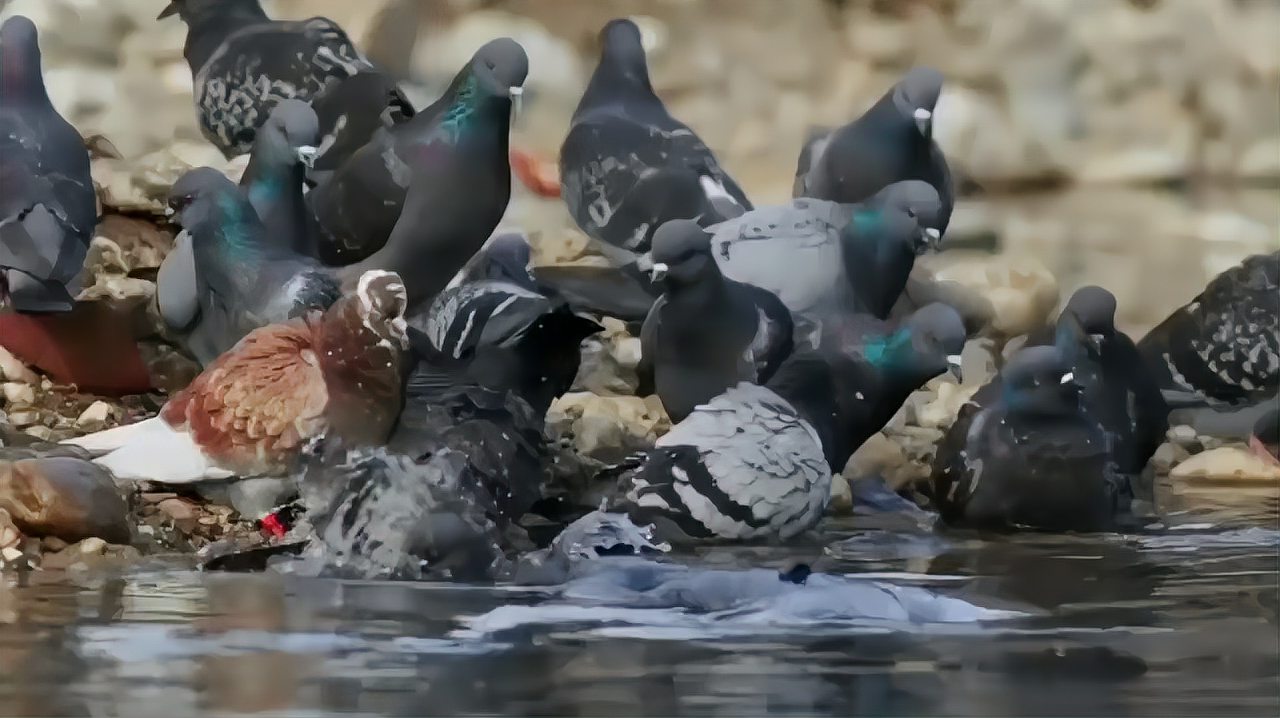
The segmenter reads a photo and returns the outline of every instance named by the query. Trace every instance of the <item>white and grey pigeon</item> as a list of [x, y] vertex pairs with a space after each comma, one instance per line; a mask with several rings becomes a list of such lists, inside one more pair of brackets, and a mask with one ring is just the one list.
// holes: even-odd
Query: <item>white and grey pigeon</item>
[[1172, 313], [1138, 342], [1139, 351], [1174, 406], [1202, 405], [1216, 408], [1241, 407], [1274, 400], [1280, 390], [1280, 250], [1271, 253], [1251, 256], [1214, 278], [1198, 296]]
[[194, 262], [195, 303], [193, 307], [187, 260], [164, 265], [157, 281], [157, 307], [168, 328], [178, 334], [188, 351], [203, 364], [208, 364], [256, 328], [305, 314], [308, 309], [325, 309], [342, 296], [338, 281], [318, 262], [274, 241], [241, 191], [221, 172], [208, 167], [191, 170], [177, 181], [170, 190], [169, 203], [184, 230]]
[[629, 20], [615, 19], [606, 24], [600, 33], [601, 49], [600, 61], [573, 116], [560, 153], [561, 193], [576, 223], [619, 265], [647, 251], [654, 231], [670, 219], [699, 219], [705, 226], [751, 208], [750, 201], [692, 129], [670, 115], [651, 85], [639, 29]]
[[945, 233], [954, 205], [953, 181], [945, 157], [933, 139], [933, 113], [942, 88], [943, 76], [931, 68], [914, 68], [858, 119], [825, 135], [819, 131], [812, 133], [802, 150], [798, 162], [794, 195], [847, 203], [863, 201], [891, 183], [913, 179], [929, 182], [937, 191], [942, 201], [939, 230]]
[[258, 0], [172, 0], [156, 19], [177, 15], [189, 26], [184, 53], [193, 77], [195, 107], [203, 135], [230, 158], [251, 150], [259, 126], [264, 123], [275, 104], [285, 99], [313, 100], [329, 83], [374, 69], [341, 27], [328, 18], [316, 17], [298, 21], [274, 21], [265, 14]]
[[795, 316], [797, 336], [808, 341], [820, 330], [825, 317], [862, 311], [884, 319], [905, 286], [917, 255], [937, 248], [941, 235], [940, 199], [933, 187], [922, 181], [906, 181], [890, 185], [860, 204], [844, 204], [801, 197], [786, 205], [759, 208], [710, 228], [715, 259], [725, 277], [766, 290], [778, 297]]
[[78, 292], [81, 271], [97, 220], [95, 193], [90, 174], [89, 156], [81, 135], [60, 115], [50, 101], [43, 80], [37, 30], [28, 18], [15, 14], [0, 29], [0, 188], [0, 304], [6, 299], [19, 312], [55, 312], [71, 310]]
[[642, 356], [637, 369], [641, 395], [656, 392], [673, 421], [680, 421], [699, 405], [741, 381], [764, 383], [791, 352], [793, 329], [790, 312], [776, 296], [760, 288], [725, 279], [712, 256], [711, 236], [693, 220], [679, 219], [666, 222], [655, 235], [651, 254], [653, 279], [662, 287], [663, 293], [650, 310], [640, 334]]

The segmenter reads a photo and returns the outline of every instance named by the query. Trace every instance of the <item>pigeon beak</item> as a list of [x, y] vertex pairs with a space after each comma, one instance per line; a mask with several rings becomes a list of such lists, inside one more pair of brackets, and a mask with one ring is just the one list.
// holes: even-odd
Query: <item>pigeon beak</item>
[[314, 146], [304, 146], [296, 147], [295, 151], [298, 161], [305, 167], [310, 168], [314, 166], [315, 160], [319, 153], [319, 148]]
[[1090, 333], [1088, 336], [1088, 342], [1091, 348], [1097, 353], [1101, 353], [1105, 337], [1099, 333]]
[[523, 90], [523, 86], [510, 86], [508, 91], [512, 104], [512, 116], [514, 120], [519, 117], [521, 113]]
[[963, 383], [962, 358], [961, 354], [953, 354], [946, 357], [949, 372], [956, 378], [958, 383]]
[[923, 230], [926, 240], [926, 247], [934, 251], [938, 251], [941, 246], [941, 241], [942, 235], [940, 230], [936, 228], [930, 227]]
[[637, 269], [642, 272], [651, 272], [654, 265], [652, 258], [651, 253], [646, 253], [636, 257], [635, 264]]
[[932, 112], [925, 108], [917, 108], [913, 114], [913, 119], [921, 135], [927, 138], [931, 136], [931, 130]]
[[1074, 372], [1067, 372], [1061, 377], [1060, 381], [1060, 385], [1067, 385], [1073, 383], [1074, 379]]
[[157, 15], [156, 20], [162, 20], [179, 13], [180, 10], [179, 5], [181, 0], [171, 0], [171, 2]]
[[659, 262], [653, 262], [649, 271], [651, 280], [654, 282], [662, 281], [668, 273], [669, 269], [667, 264]]

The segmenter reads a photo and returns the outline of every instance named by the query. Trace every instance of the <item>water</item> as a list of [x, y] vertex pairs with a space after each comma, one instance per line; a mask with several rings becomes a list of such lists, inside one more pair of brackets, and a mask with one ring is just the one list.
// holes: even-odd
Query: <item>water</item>
[[998, 537], [924, 531], [914, 515], [873, 515], [827, 522], [820, 543], [788, 547], [710, 548], [678, 560], [718, 568], [786, 566], [801, 559], [825, 571], [872, 576], [900, 585], [924, 586], [990, 608], [1023, 610], [1025, 618], [980, 623], [898, 626], [791, 620], [780, 612], [750, 611], [714, 620], [684, 610], [587, 608], [544, 589], [304, 579], [271, 575], [223, 575], [194, 573], [180, 558], [154, 559], [119, 574], [31, 574], [24, 583], [9, 575], [0, 591], [0, 715], [278, 715], [571, 714], [754, 715], [768, 713], [848, 715], [927, 714], [972, 715], [1275, 715], [1280, 709], [1278, 582], [1280, 578], [1280, 490], [1272, 486], [1233, 502], [1237, 488], [1163, 493], [1167, 528], [1145, 535]]

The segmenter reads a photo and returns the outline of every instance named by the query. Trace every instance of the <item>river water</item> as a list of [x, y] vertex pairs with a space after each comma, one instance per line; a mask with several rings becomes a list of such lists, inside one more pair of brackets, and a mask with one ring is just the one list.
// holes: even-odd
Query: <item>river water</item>
[[[1280, 487], [1163, 487], [1158, 494], [1164, 520], [1144, 534], [985, 536], [929, 530], [917, 517], [897, 512], [828, 520], [816, 542], [787, 547], [713, 548], [665, 559], [715, 567], [781, 567], [804, 560], [822, 571], [875, 577], [895, 584], [924, 586], [988, 607], [1021, 610], [1026, 617], [983, 623], [889, 627], [789, 619], [766, 613], [713, 618], [680, 609], [621, 610], [571, 606], [548, 590], [497, 586], [340, 581], [264, 575], [204, 574], [178, 558], [153, 558], [122, 573], [6, 575], [0, 591], [0, 714], [31, 716], [307, 715], [628, 714], [743, 716], [776, 713], [839, 715], [1276, 715], [1279, 710]], [[502, 605], [522, 616], [519, 620], [476, 620]]]

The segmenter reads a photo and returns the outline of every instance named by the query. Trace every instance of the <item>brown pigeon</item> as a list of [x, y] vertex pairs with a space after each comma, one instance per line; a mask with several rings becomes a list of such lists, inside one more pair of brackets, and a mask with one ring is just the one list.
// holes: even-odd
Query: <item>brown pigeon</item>
[[380, 444], [387, 439], [402, 405], [402, 355], [407, 346], [406, 324], [407, 292], [398, 274], [370, 270], [360, 278], [354, 295], [342, 298], [325, 312], [313, 311], [305, 316], [257, 329], [212, 363], [188, 387], [171, 398], [155, 418], [68, 441], [99, 455], [95, 461], [110, 470], [117, 478], [179, 484], [211, 479], [286, 474], [292, 469], [306, 443], [323, 435], [353, 446]]

